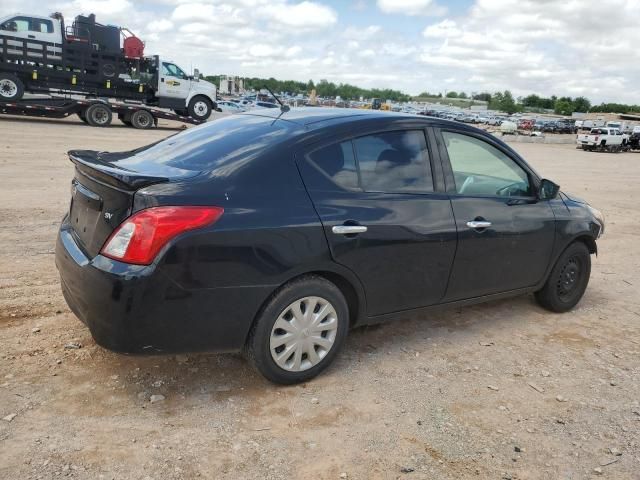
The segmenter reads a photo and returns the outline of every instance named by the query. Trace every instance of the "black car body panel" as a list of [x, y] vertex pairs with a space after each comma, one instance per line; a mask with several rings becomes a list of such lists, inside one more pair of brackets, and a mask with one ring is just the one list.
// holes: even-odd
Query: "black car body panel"
[[[283, 113], [278, 108], [239, 115], [200, 126], [145, 148], [116, 154], [74, 153], [76, 166], [75, 193], [70, 211], [61, 224], [55, 255], [67, 304], [87, 326], [98, 343], [115, 351], [132, 352], [208, 350], [213, 351], [240, 351], [253, 322], [266, 300], [290, 280], [309, 273], [322, 275], [340, 287], [348, 301], [353, 326], [421, 312], [444, 305], [463, 304], [534, 290], [544, 283], [556, 257], [576, 238], [594, 245], [601, 228], [585, 206], [564, 196], [551, 200], [540, 200], [533, 195], [524, 197], [458, 195], [442, 132], [453, 131], [476, 137], [502, 151], [526, 171], [535, 191], [541, 179], [512, 149], [498, 139], [469, 126], [432, 117], [308, 107]], [[393, 193], [335, 189], [325, 182], [305, 155], [319, 147], [381, 131], [423, 131], [428, 149], [433, 191]], [[99, 254], [108, 236], [126, 217], [146, 208], [169, 205], [219, 206], [225, 212], [214, 225], [180, 235], [166, 245], [150, 266], [130, 265]], [[366, 233], [351, 237], [332, 234], [335, 225], [367, 224]], [[465, 222], [481, 216], [492, 216], [493, 227], [478, 231], [467, 228]]]

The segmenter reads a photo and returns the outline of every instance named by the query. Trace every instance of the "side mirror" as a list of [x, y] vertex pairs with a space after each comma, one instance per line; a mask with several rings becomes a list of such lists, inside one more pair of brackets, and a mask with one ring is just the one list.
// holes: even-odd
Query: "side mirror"
[[550, 180], [546, 179], [542, 179], [539, 188], [538, 192], [538, 196], [540, 200], [548, 200], [555, 199], [558, 195], [560, 188], [560, 186]]
[[200, 73], [198, 69], [196, 68], [193, 73], [193, 78], [195, 81], [199, 81]]

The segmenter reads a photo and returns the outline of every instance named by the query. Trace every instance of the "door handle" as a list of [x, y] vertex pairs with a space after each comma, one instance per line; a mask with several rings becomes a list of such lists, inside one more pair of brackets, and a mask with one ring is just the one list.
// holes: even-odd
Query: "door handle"
[[34, 39], [36, 38], [35, 35], [28, 35], [29, 40], [30, 39]]
[[332, 227], [332, 232], [335, 234], [343, 235], [356, 234], [363, 233], [367, 231], [367, 227], [360, 225], [338, 225]]
[[492, 224], [492, 223], [488, 221], [480, 220], [472, 220], [474, 221], [469, 221], [466, 223], [467, 227], [474, 229], [489, 228]]

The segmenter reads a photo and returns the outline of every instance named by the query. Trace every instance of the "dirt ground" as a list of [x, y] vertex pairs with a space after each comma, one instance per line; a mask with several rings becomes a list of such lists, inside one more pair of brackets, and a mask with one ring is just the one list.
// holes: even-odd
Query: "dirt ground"
[[[96, 346], [88, 331], [68, 309], [61, 294], [53, 254], [57, 226], [68, 206], [73, 169], [64, 152], [72, 148], [119, 150], [144, 145], [175, 132], [165, 123], [159, 130], [141, 131], [116, 126], [106, 129], [90, 128], [76, 121], [0, 119], [0, 419], [0, 479], [60, 478], [97, 479], [281, 479], [288, 478], [349, 479], [581, 479], [585, 478], [640, 479], [640, 247], [637, 234], [640, 221], [640, 153], [611, 154], [580, 152], [571, 145], [512, 144], [543, 174], [604, 211], [608, 222], [586, 295], [575, 310], [562, 316], [543, 311], [529, 296], [444, 312], [421, 318], [352, 331], [342, 354], [326, 374], [307, 384], [290, 387], [272, 386], [251, 370], [240, 356], [205, 354], [141, 357], [115, 354]], [[163, 395], [165, 399], [152, 404], [150, 395]], [[81, 348], [64, 348], [75, 341]]]

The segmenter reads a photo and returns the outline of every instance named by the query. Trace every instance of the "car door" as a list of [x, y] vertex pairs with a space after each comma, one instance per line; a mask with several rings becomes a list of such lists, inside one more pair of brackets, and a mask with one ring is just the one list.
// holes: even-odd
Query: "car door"
[[542, 280], [551, 258], [555, 232], [555, 218], [549, 202], [538, 200], [535, 174], [505, 148], [481, 135], [454, 129], [437, 132], [445, 176], [458, 231], [458, 245], [446, 294], [445, 301], [453, 301], [498, 293], [533, 286]]
[[183, 70], [174, 63], [162, 61], [160, 71], [159, 97], [163, 97], [185, 99], [188, 97], [190, 89], [190, 82], [189, 78]]
[[323, 226], [333, 259], [355, 273], [363, 285], [367, 302], [367, 315], [372, 316], [436, 304], [444, 294], [455, 249], [456, 237], [451, 205], [446, 194], [434, 192], [434, 177], [424, 128], [380, 131], [338, 141], [316, 145], [297, 156], [300, 172]]

